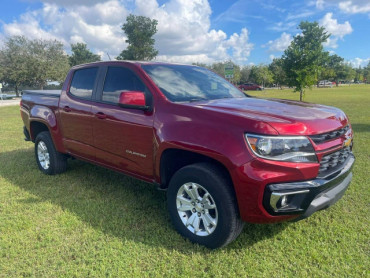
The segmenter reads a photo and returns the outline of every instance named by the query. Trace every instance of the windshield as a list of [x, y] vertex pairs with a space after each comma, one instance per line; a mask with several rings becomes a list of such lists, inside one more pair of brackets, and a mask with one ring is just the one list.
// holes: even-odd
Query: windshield
[[247, 96], [227, 81], [211, 71], [201, 67], [182, 65], [143, 65], [141, 66], [168, 99], [174, 102], [178, 102], [204, 100], [209, 100], [225, 98], [243, 98]]

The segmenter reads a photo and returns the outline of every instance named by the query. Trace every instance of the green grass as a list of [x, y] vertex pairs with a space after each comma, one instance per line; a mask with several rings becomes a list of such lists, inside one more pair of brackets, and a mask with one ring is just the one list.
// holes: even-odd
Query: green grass
[[[349, 115], [355, 132], [355, 144], [354, 151], [357, 158], [352, 184], [341, 201], [327, 210], [318, 212], [309, 218], [300, 222], [269, 225], [257, 225], [247, 224], [237, 240], [225, 248], [212, 251], [189, 242], [176, 233], [171, 224], [165, 207], [165, 194], [152, 186], [114, 172], [79, 161], [70, 161], [68, 171], [60, 176], [44, 176], [36, 166], [32, 143], [23, 141], [22, 126], [18, 107], [0, 107], [0, 277], [32, 276], [37, 277], [75, 277], [100, 276], [123, 277], [131, 276], [144, 277], [186, 277], [190, 276], [231, 277], [369, 277], [369, 210], [370, 106], [370, 86], [352, 86], [328, 89], [317, 89], [307, 92], [305, 100], [340, 107]], [[297, 99], [299, 95], [287, 90], [271, 90], [251, 93], [258, 96]]]

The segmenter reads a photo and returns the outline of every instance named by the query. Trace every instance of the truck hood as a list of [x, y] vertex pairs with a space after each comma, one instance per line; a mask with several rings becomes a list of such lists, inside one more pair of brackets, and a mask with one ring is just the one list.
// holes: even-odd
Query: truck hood
[[211, 110], [216, 112], [235, 115], [256, 121], [262, 121], [273, 127], [279, 134], [286, 135], [310, 135], [323, 133], [334, 130], [347, 125], [348, 120], [344, 112], [337, 108], [328, 106], [304, 102], [278, 99], [264, 99], [247, 97], [249, 98], [235, 98], [212, 100], [213, 101], [187, 103], [186, 105], [194, 106], [203, 109]]

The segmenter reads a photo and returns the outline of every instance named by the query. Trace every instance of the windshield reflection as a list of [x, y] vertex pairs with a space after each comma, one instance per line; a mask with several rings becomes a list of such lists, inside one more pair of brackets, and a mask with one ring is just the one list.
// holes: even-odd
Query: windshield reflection
[[154, 82], [168, 99], [175, 102], [205, 100], [210, 100], [224, 98], [238, 98], [247, 97], [244, 94], [227, 81], [211, 71], [200, 67], [183, 65], [143, 65], [142, 67], [152, 79]]

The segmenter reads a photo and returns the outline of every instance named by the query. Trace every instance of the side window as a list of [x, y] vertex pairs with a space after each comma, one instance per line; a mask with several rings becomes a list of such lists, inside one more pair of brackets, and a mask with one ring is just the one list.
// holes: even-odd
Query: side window
[[120, 67], [109, 67], [106, 75], [105, 80], [102, 97], [102, 100], [108, 102], [117, 104], [119, 101], [119, 97], [122, 92], [129, 91], [138, 91], [145, 92], [145, 86], [139, 78], [130, 70], [126, 68]]
[[98, 69], [99, 68], [95, 67], [94, 68], [90, 68], [82, 69], [75, 71], [73, 78], [71, 83], [70, 90], [69, 90], [71, 94], [78, 97], [87, 99], [91, 99], [92, 93], [96, 78], [98, 70]]

